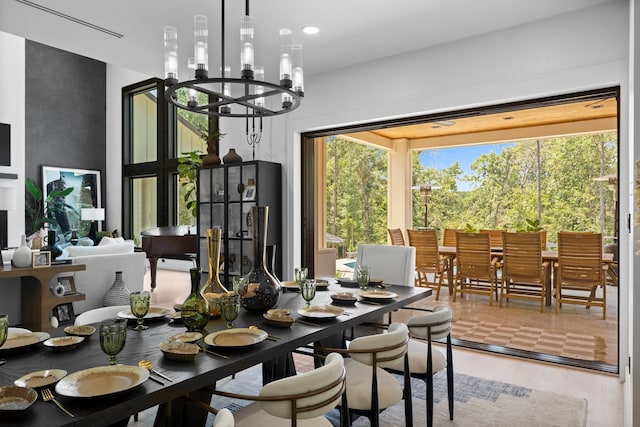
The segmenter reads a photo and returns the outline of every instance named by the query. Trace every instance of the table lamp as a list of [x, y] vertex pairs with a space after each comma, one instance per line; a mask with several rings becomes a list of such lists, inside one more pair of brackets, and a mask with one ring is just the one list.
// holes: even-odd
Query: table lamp
[[16, 189], [8, 187], [0, 187], [0, 265], [3, 264], [1, 249], [6, 248], [8, 244], [7, 229], [7, 210], [16, 210]]
[[91, 225], [89, 235], [88, 237], [95, 242], [97, 241], [97, 225], [96, 221], [101, 221], [105, 219], [105, 208], [81, 208], [81, 219], [85, 221], [91, 221]]

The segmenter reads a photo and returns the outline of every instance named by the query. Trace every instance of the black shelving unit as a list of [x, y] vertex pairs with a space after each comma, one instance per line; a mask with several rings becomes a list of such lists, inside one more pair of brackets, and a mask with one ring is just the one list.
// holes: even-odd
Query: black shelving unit
[[206, 240], [206, 229], [215, 227], [223, 229], [219, 273], [221, 282], [226, 286], [231, 286], [234, 278], [246, 275], [250, 271], [254, 261], [252, 227], [250, 213], [252, 206], [269, 206], [269, 218], [267, 236], [267, 245], [275, 248], [273, 267], [276, 277], [282, 278], [282, 204], [281, 193], [282, 183], [281, 164], [259, 160], [232, 164], [206, 167], [200, 168], [198, 183], [198, 233], [199, 239], [198, 262], [204, 275], [208, 274], [208, 258]]

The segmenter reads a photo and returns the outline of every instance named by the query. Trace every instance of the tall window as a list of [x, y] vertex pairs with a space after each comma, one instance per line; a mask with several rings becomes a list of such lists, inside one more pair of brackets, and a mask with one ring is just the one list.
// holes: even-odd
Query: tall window
[[164, 98], [164, 81], [159, 79], [151, 79], [123, 88], [123, 235], [136, 241], [140, 245], [140, 233], [149, 228], [168, 225], [195, 225], [195, 220], [186, 208], [177, 171], [177, 158], [187, 152], [196, 151], [206, 153], [206, 139], [211, 120], [207, 116], [181, 111], [177, 112], [175, 107], [168, 105]]

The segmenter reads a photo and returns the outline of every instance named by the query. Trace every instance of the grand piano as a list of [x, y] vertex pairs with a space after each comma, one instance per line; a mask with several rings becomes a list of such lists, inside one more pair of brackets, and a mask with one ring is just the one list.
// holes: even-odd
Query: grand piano
[[195, 234], [185, 234], [185, 227], [173, 226], [163, 226], [146, 230], [141, 232], [142, 238], [142, 249], [146, 253], [150, 263], [151, 273], [151, 286], [152, 292], [156, 286], [157, 262], [159, 258], [188, 259], [196, 255], [198, 248], [198, 236]]

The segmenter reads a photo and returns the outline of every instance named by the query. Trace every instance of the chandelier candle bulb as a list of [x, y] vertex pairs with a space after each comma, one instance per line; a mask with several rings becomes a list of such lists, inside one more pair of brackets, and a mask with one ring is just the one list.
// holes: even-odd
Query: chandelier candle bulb
[[164, 26], [164, 41], [165, 63], [165, 77], [167, 84], [172, 85], [178, 83], [178, 52], [177, 29], [171, 26]]
[[194, 53], [196, 68], [195, 75], [196, 79], [204, 79], [208, 78], [208, 36], [207, 17], [202, 15], [196, 15], [194, 18]]
[[279, 30], [281, 50], [280, 63], [280, 85], [286, 88], [291, 88], [292, 84], [291, 78], [292, 70], [291, 55], [292, 35], [292, 31], [286, 27]]
[[253, 46], [254, 30], [251, 17], [246, 15], [241, 18], [240, 36], [241, 44], [241, 78], [246, 79], [254, 79], [254, 48]]
[[303, 63], [302, 44], [294, 44], [291, 46], [292, 60], [293, 91], [297, 93], [301, 96], [303, 96], [304, 92]]

